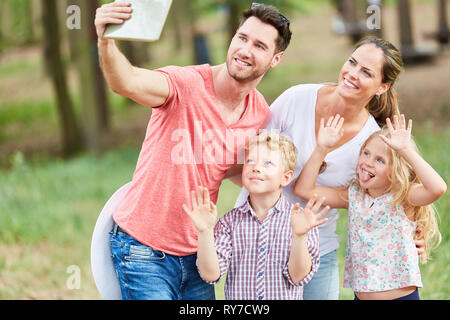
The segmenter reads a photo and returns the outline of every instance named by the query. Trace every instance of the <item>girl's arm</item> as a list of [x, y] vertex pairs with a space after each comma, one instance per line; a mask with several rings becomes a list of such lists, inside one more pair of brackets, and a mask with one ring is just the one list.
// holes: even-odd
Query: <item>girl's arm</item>
[[220, 278], [220, 270], [219, 261], [215, 247], [214, 234], [214, 227], [216, 223], [217, 213], [216, 206], [210, 201], [208, 189], [206, 188], [198, 187], [196, 195], [194, 191], [191, 192], [192, 204], [193, 210], [189, 210], [187, 206], [183, 203], [183, 209], [189, 216], [193, 222], [198, 232], [198, 241], [197, 264], [202, 279], [208, 282], [213, 282]]
[[320, 119], [320, 125], [316, 147], [303, 168], [295, 184], [294, 193], [302, 199], [309, 200], [316, 194], [319, 198], [325, 197], [324, 205], [328, 205], [332, 208], [348, 208], [348, 187], [338, 188], [323, 187], [316, 185], [316, 183], [320, 168], [328, 152], [338, 140], [342, 137], [343, 133], [342, 125], [345, 120], [338, 115], [334, 117], [330, 117], [325, 127], [324, 118]]
[[390, 139], [384, 136], [380, 135], [381, 138], [386, 144], [397, 152], [408, 162], [416, 173], [422, 183], [422, 184], [415, 187], [410, 190], [408, 196], [408, 202], [414, 206], [424, 206], [432, 203], [441, 197], [446, 192], [447, 186], [445, 182], [442, 178], [421, 156], [416, 150], [411, 141], [412, 120], [409, 120], [408, 127], [406, 127], [405, 118], [403, 114], [402, 115], [399, 123], [398, 117], [394, 115], [394, 127], [389, 118], [386, 121], [390, 136]]

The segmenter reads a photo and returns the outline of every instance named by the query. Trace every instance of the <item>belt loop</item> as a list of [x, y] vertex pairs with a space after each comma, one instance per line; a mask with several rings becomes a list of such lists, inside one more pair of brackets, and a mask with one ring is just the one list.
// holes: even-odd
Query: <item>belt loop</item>
[[114, 222], [113, 226], [112, 231], [111, 230], [112, 235], [116, 236], [118, 232], [118, 228], [119, 228], [118, 224]]

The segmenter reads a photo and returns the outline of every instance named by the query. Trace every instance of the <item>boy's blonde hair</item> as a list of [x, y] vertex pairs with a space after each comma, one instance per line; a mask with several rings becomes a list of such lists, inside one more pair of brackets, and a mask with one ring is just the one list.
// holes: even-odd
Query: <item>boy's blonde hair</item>
[[[417, 228], [422, 230], [419, 236], [416, 233], [414, 239], [423, 238], [425, 243], [425, 251], [420, 256], [421, 263], [426, 263], [430, 258], [431, 251], [439, 246], [442, 238], [441, 233], [439, 232], [437, 220], [438, 216], [437, 212], [433, 204], [422, 206], [414, 206], [410, 204], [407, 197], [410, 190], [421, 183], [419, 178], [409, 163], [394, 150], [386, 145], [390, 161], [390, 171], [388, 175], [390, 185], [386, 192], [393, 196], [393, 201], [392, 205], [401, 205], [405, 208], [413, 208], [415, 221], [417, 222]], [[361, 147], [360, 154], [369, 142], [376, 138], [380, 139], [378, 135], [383, 135], [389, 138], [390, 134], [386, 126], [379, 131], [373, 133], [365, 142]], [[411, 140], [415, 149], [419, 153], [417, 146], [412, 138]], [[361, 188], [358, 178], [354, 181]]]
[[294, 170], [297, 162], [297, 157], [298, 151], [292, 141], [286, 137], [282, 135], [274, 133], [269, 133], [265, 132], [251, 138], [246, 145], [245, 150], [247, 156], [249, 149], [256, 145], [264, 144], [271, 150], [279, 150], [281, 154], [282, 159], [285, 171]]

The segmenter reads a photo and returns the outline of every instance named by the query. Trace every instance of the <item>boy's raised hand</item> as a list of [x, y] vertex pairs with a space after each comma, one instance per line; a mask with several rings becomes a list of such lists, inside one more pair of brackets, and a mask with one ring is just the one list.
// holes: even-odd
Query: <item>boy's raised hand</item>
[[313, 228], [322, 224], [328, 221], [328, 219], [323, 217], [328, 211], [330, 207], [328, 206], [324, 208], [321, 212], [317, 213], [317, 212], [323, 203], [325, 199], [323, 196], [321, 199], [317, 200], [317, 195], [314, 195], [308, 202], [305, 208], [300, 212], [299, 211], [300, 206], [297, 202], [293, 207], [291, 217], [292, 232], [297, 236], [302, 236], [306, 234]]
[[210, 200], [208, 189], [203, 187], [197, 187], [197, 191], [191, 191], [191, 200], [193, 209], [191, 211], [184, 203], [182, 207], [189, 216], [193, 222], [198, 232], [203, 232], [209, 229], [213, 229], [216, 223], [217, 214], [217, 210], [215, 205]]
[[393, 120], [394, 122], [394, 126], [388, 117], [386, 120], [387, 127], [391, 138], [387, 138], [385, 135], [380, 135], [380, 138], [390, 147], [396, 151], [399, 152], [406, 150], [412, 147], [411, 139], [412, 123], [411, 118], [408, 123], [408, 127], [406, 127], [406, 123], [405, 116], [402, 114], [400, 118], [400, 123], [397, 116], [394, 116]]
[[343, 118], [338, 114], [335, 116], [329, 118], [326, 124], [324, 118], [320, 118], [320, 125], [317, 140], [317, 145], [326, 149], [330, 149], [340, 140], [344, 133], [344, 129], [342, 127], [344, 122], [344, 118]]

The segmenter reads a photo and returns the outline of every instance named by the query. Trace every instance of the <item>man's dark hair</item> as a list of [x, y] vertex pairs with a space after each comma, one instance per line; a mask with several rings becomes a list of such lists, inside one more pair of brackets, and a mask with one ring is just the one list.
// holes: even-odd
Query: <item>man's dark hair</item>
[[276, 28], [278, 32], [278, 37], [276, 41], [276, 53], [283, 51], [285, 51], [289, 44], [291, 39], [292, 33], [290, 29], [290, 25], [289, 20], [282, 15], [275, 7], [269, 5], [259, 4], [253, 4], [251, 8], [243, 12], [241, 20], [239, 27], [241, 27], [247, 19], [253, 16], [257, 18], [261, 21], [265, 23], [269, 24]]

